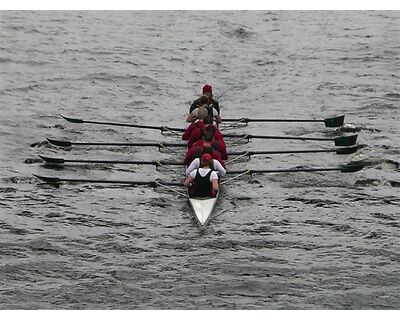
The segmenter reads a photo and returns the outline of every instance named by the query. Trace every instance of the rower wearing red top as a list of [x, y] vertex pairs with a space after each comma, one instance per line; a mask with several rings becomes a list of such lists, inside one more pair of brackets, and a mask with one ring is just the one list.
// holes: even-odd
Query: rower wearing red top
[[221, 154], [223, 160], [227, 160], [228, 158], [226, 147], [223, 137], [220, 131], [216, 127], [216, 126], [212, 124], [212, 120], [210, 116], [206, 116], [203, 122], [205, 127], [198, 126], [200, 127], [194, 129], [188, 142], [188, 150], [194, 145], [203, 145], [203, 140], [207, 132], [211, 132], [212, 138], [212, 144], [213, 148]]
[[[208, 112], [206, 108], [199, 108], [198, 115], [198, 120], [194, 122], [191, 123], [185, 130], [185, 131], [182, 136], [182, 140], [189, 140], [194, 130], [198, 128], [203, 128], [205, 127], [204, 120], [208, 115]], [[208, 118], [211, 118], [211, 122], [212, 122], [212, 118], [210, 117]]]
[[212, 138], [211, 141], [207, 141], [203, 144], [205, 145], [198, 146], [194, 146], [188, 150], [186, 155], [184, 161], [183, 161], [186, 166], [189, 166], [194, 159], [199, 157], [205, 153], [207, 153], [211, 154], [212, 158], [218, 160], [225, 168], [225, 165], [223, 161], [219, 152], [213, 149], [211, 145], [212, 141]]
[[219, 188], [218, 177], [217, 173], [211, 169], [212, 157], [208, 154], [204, 154], [201, 158], [200, 168], [193, 170], [188, 176], [184, 182], [184, 186], [189, 187], [189, 192], [190, 196], [195, 197], [215, 197], [217, 193]]
[[[217, 151], [221, 156], [222, 160], [227, 160], [228, 158], [226, 147], [226, 146], [221, 134], [221, 141], [216, 138], [215, 130], [218, 130], [212, 124], [211, 126], [207, 126], [205, 129], [204, 137], [192, 144], [191, 147], [196, 146], [201, 146], [208, 145], [208, 143], [207, 142], [211, 140], [210, 144], [216, 152]], [[189, 139], [188, 146], [191, 141]]]

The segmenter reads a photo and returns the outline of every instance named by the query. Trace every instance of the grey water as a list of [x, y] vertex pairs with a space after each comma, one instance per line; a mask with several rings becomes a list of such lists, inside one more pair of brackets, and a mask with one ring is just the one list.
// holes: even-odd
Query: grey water
[[[22, 11], [0, 11], [0, 309], [398, 309], [400, 302], [400, 171], [399, 167], [400, 47], [400, 18], [397, 11]], [[167, 190], [117, 185], [63, 184], [58, 188], [39, 182], [33, 175], [103, 179], [148, 180], [158, 178], [181, 181], [183, 172], [136, 165], [69, 165], [50, 169], [38, 158], [38, 154], [69, 158], [129, 160], [182, 159], [183, 149], [160, 153], [157, 148], [88, 147], [59, 148], [46, 143], [46, 137], [74, 141], [111, 142], [180, 141], [179, 137], [152, 130], [64, 122], [60, 114], [82, 119], [183, 127], [190, 103], [199, 96], [204, 83], [210, 83], [221, 106], [222, 117], [319, 119], [344, 114], [346, 125], [340, 129], [327, 128], [321, 123], [253, 123], [227, 132], [278, 135], [329, 137], [357, 133], [360, 149], [353, 155], [337, 155], [332, 153], [255, 156], [248, 161], [228, 164], [228, 169], [260, 168], [333, 167], [352, 161], [363, 160], [366, 168], [356, 173], [327, 172], [270, 174], [242, 177], [225, 185], [212, 222], [203, 233], [197, 228], [185, 198]], [[284, 150], [334, 148], [332, 142], [284, 140], [251, 140], [247, 145], [228, 145], [229, 150]]]

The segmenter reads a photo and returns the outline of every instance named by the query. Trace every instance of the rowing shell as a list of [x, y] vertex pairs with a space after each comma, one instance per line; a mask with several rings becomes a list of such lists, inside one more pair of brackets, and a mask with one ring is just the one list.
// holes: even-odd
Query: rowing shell
[[210, 220], [215, 207], [218, 200], [219, 195], [219, 191], [218, 190], [216, 197], [209, 198], [199, 197], [189, 197], [189, 202], [193, 210], [193, 213], [199, 227], [202, 228], [206, 227]]

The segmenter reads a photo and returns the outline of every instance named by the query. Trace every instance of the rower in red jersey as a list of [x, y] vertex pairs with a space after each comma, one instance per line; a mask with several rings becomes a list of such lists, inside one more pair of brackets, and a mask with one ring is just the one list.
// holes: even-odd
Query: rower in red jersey
[[[213, 131], [213, 137], [214, 139], [219, 141], [224, 141], [223, 137], [221, 133], [213, 123], [211, 116], [206, 116], [203, 121], [206, 128], [202, 128], [200, 125], [199, 128], [195, 128], [192, 132], [188, 142], [188, 148], [189, 148], [196, 142], [203, 138], [203, 137], [208, 129]], [[216, 130], [212, 130], [213, 127]]]
[[207, 126], [206, 129], [203, 140], [201, 139], [193, 144], [192, 147], [195, 146], [204, 146], [205, 143], [211, 139], [211, 145], [215, 151], [219, 152], [221, 156], [222, 160], [227, 160], [228, 158], [226, 147], [224, 140], [219, 140], [215, 139], [215, 135], [214, 130], [218, 130], [213, 126]]
[[[191, 123], [186, 129], [182, 136], [182, 140], [189, 140], [194, 130], [200, 128], [205, 128], [204, 119], [208, 116], [208, 112], [206, 108], [199, 108], [198, 115], [198, 120], [194, 122]], [[206, 95], [205, 98], [207, 99]]]
[[203, 143], [205, 144], [201, 146], [194, 146], [188, 150], [186, 155], [184, 161], [183, 161], [186, 166], [189, 166], [194, 159], [197, 158], [201, 157], [201, 155], [205, 153], [209, 153], [212, 157], [213, 159], [217, 160], [221, 163], [224, 168], [225, 166], [224, 162], [222, 159], [220, 153], [212, 148], [211, 144], [212, 138], [211, 141]]

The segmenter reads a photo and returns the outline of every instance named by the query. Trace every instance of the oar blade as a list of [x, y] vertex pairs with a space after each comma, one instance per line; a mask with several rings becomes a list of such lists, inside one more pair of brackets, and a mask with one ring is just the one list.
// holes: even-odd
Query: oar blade
[[324, 119], [324, 122], [326, 127], [338, 127], [343, 126], [344, 122], [345, 115], [342, 115], [340, 116], [329, 118]]
[[84, 123], [84, 121], [82, 119], [67, 117], [60, 114], [60, 116], [64, 119], [69, 122], [76, 123]]
[[365, 164], [363, 161], [356, 161], [358, 162], [353, 162], [340, 166], [341, 172], [348, 173], [356, 172], [361, 170], [364, 168]]
[[341, 155], [352, 154], [356, 152], [359, 148], [360, 147], [356, 145], [354, 146], [338, 148], [336, 150], [336, 154]]
[[48, 138], [46, 138], [49, 143], [56, 146], [65, 147], [71, 147], [72, 145], [73, 144], [69, 141], [59, 140]]
[[40, 155], [38, 155], [42, 160], [48, 163], [55, 164], [62, 164], [66, 161], [62, 158], [57, 158], [51, 157]]
[[356, 144], [358, 135], [357, 134], [353, 134], [355, 135], [352, 135], [336, 137], [334, 139], [335, 146], [352, 146]]
[[33, 175], [33, 176], [40, 180], [41, 180], [47, 183], [55, 185], [59, 185], [60, 183], [60, 179], [57, 177], [50, 177], [42, 176], [34, 174]]

